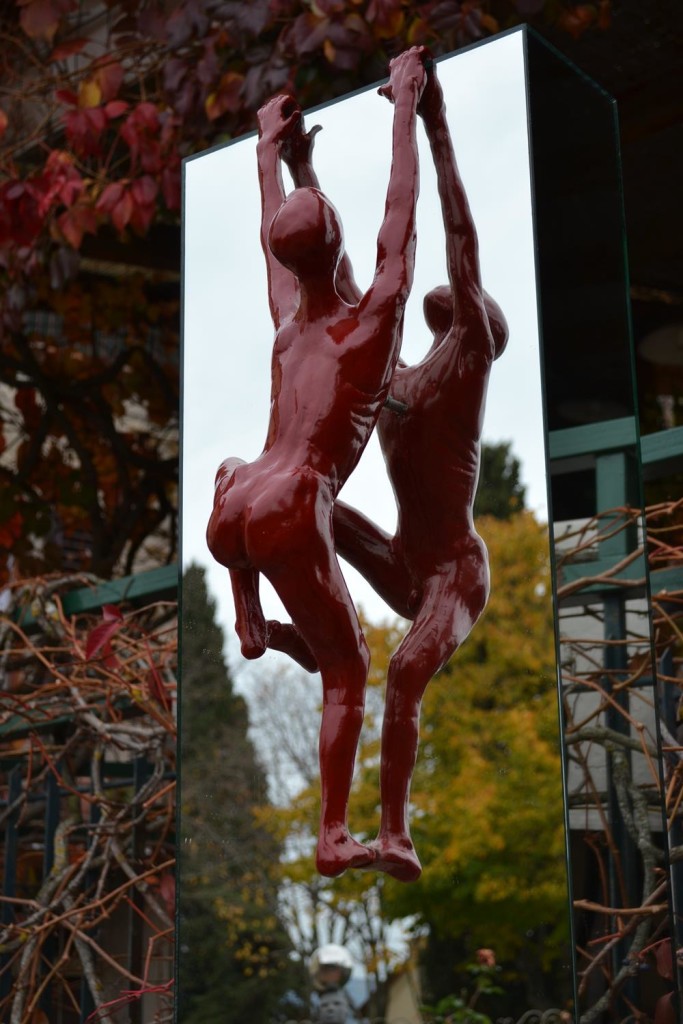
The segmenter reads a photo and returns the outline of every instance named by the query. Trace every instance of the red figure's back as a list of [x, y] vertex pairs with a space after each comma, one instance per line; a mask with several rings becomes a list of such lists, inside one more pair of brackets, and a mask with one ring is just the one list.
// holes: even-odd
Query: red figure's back
[[339, 296], [335, 287], [336, 268], [342, 249], [341, 227], [335, 209], [317, 188], [298, 188], [289, 196], [272, 222], [268, 240], [270, 249], [280, 262], [307, 283], [296, 312], [278, 327], [273, 352], [271, 421], [265, 450], [287, 451], [284, 457], [293, 465], [308, 465], [328, 478], [335, 496], [356, 465], [385, 400], [398, 353], [399, 334], [397, 330], [409, 284], [408, 273], [397, 274], [398, 286], [389, 296], [381, 286], [372, 288], [353, 306]]
[[441, 318], [442, 308], [447, 304], [452, 318], [454, 305], [451, 289], [442, 285], [425, 298], [425, 316], [434, 333], [434, 343], [422, 361], [414, 366], [397, 365], [390, 389], [391, 402], [379, 416], [378, 431], [399, 511], [395, 543], [414, 577], [411, 609], [414, 614], [416, 598], [414, 591], [450, 551], [456, 552], [463, 539], [474, 531], [472, 512], [480, 468], [480, 443], [491, 363], [503, 349], [508, 334], [502, 313], [492, 299], [485, 295], [485, 318], [479, 308], [461, 310], [446, 330]]

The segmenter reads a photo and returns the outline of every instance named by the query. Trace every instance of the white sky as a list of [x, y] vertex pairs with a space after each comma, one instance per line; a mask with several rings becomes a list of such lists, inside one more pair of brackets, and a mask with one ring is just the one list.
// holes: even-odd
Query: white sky
[[[220, 619], [231, 636], [234, 618], [227, 570], [215, 563], [206, 548], [205, 532], [212, 505], [215, 469], [226, 456], [236, 455], [250, 461], [261, 452], [267, 428], [273, 331], [268, 308], [264, 261], [259, 238], [260, 208], [254, 137], [187, 162], [185, 169], [184, 385], [182, 548], [184, 565], [193, 561], [207, 567], [209, 587], [218, 600]], [[510, 327], [510, 344], [492, 371], [484, 433], [486, 442], [511, 441], [513, 452], [520, 458], [528, 504], [542, 518], [546, 518], [546, 494], [522, 32], [518, 32], [439, 63], [438, 72], [444, 91], [457, 159], [478, 230], [483, 285], [502, 307]], [[306, 125], [322, 124], [324, 129], [316, 138], [314, 160], [321, 186], [340, 212], [347, 246], [360, 287], [369, 285], [374, 268], [377, 235], [383, 214], [391, 155], [392, 106], [372, 89], [307, 117]], [[415, 281], [405, 320], [403, 359], [416, 362], [428, 347], [429, 337], [421, 312], [424, 293], [447, 280], [442, 222], [431, 156], [420, 124], [421, 189], [418, 207], [418, 245]], [[343, 491], [343, 497], [390, 531], [395, 521], [395, 504], [375, 437]], [[342, 563], [353, 598], [373, 621], [392, 615], [361, 577]], [[265, 581], [262, 588], [265, 612], [270, 618], [281, 615], [279, 602]]]

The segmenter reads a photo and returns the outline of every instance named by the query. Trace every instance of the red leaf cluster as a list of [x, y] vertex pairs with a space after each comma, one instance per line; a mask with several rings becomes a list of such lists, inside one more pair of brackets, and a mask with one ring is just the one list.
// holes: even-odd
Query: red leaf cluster
[[[321, 102], [337, 91], [376, 79], [386, 67], [387, 58], [414, 42], [426, 42], [439, 52], [498, 28], [481, 0], [253, 0], [246, 4], [233, 0], [193, 0], [171, 5], [170, 15], [161, 3], [137, 5], [110, 0], [108, 50], [102, 54], [100, 37], [69, 37], [68, 15], [77, 0], [19, 0], [21, 27], [30, 40], [54, 47], [43, 61], [47, 82], [51, 80], [72, 166], [62, 181], [46, 163], [47, 192], [39, 182], [42, 172], [9, 182], [0, 193], [0, 206], [15, 205], [0, 227], [0, 245], [29, 246], [57, 239], [78, 250], [85, 236], [107, 221], [118, 231], [147, 232], [161, 205], [173, 213], [180, 208], [180, 158], [215, 141], [217, 135], [238, 134], [253, 127], [255, 111], [267, 95], [284, 88], [295, 88], [304, 104]], [[0, 134], [5, 130], [12, 111], [0, 112]]]
[[114, 182], [106, 186], [96, 206], [97, 211], [108, 216], [117, 231], [122, 232], [129, 224], [137, 233], [144, 234], [152, 221], [156, 210], [156, 199], [159, 187], [155, 179], [148, 174], [129, 182]]
[[89, 79], [84, 80], [93, 84], [99, 91], [100, 97], [98, 102], [106, 104], [117, 96], [124, 79], [124, 68], [120, 62], [108, 56], [104, 56], [94, 61], [92, 65], [92, 73]]
[[135, 170], [140, 165], [144, 171], [151, 173], [158, 173], [161, 169], [162, 164], [161, 153], [161, 119], [156, 105], [150, 102], [143, 102], [137, 105], [126, 119], [120, 130], [121, 137], [126, 143], [130, 152], [131, 169]]
[[84, 157], [100, 155], [102, 151], [101, 142], [103, 133], [107, 126], [108, 119], [105, 111], [102, 107], [84, 108], [78, 108], [66, 111], [63, 117], [67, 138], [75, 153]]
[[[93, 179], [86, 189], [73, 178], [79, 196], [59, 195], [65, 210], [55, 211], [58, 234], [74, 248], [107, 217], [118, 232], [129, 226], [144, 232], [154, 220], [159, 197], [170, 212], [178, 210], [180, 199], [180, 157], [214, 142], [217, 134], [237, 134], [253, 127], [254, 112], [267, 95], [284, 88], [294, 88], [304, 104], [322, 102], [337, 91], [375, 80], [386, 67], [387, 59], [408, 45], [425, 42], [438, 54], [499, 29], [486, 0], [255, 0], [245, 3], [234, 0], [188, 0], [168, 6], [152, 2], [140, 5], [107, 0], [110, 31], [107, 53], [83, 56], [101, 45], [102, 39], [70, 36], [69, 13], [76, 9], [76, 0], [19, 0], [20, 26], [30, 42], [54, 46], [47, 57], [38, 56], [54, 85], [53, 95], [66, 107], [61, 113], [68, 149]], [[53, 197], [37, 198], [31, 176], [17, 183], [11, 177], [0, 195], [3, 213], [9, 203], [17, 208], [1, 218], [0, 241], [27, 247], [37, 242]], [[597, 0], [572, 6], [560, 5], [554, 19], [577, 37], [589, 27], [607, 27], [611, 0]], [[546, 15], [552, 0], [510, 0], [519, 17]], [[0, 111], [0, 136], [13, 121], [11, 111]], [[149, 183], [132, 185], [148, 176], [155, 179], [159, 196], [152, 197]], [[74, 76], [73, 56], [79, 55], [80, 69]], [[126, 147], [128, 160], [121, 159], [121, 142]]]
[[12, 244], [19, 248], [31, 246], [36, 240], [43, 226], [43, 218], [40, 212], [40, 193], [34, 181], [9, 180], [0, 186], [0, 247]]
[[17, 180], [6, 182], [0, 189], [0, 246], [30, 246], [35, 243], [52, 213], [66, 207], [55, 219], [60, 232], [75, 249], [80, 246], [84, 232], [95, 232], [97, 225], [96, 213], [84, 197], [84, 182], [74, 163], [73, 158], [68, 152], [61, 150], [51, 150], [41, 173], [23, 181]]
[[97, 229], [97, 217], [96, 212], [91, 206], [81, 203], [59, 215], [57, 219], [57, 224], [61, 233], [74, 250], [79, 250], [85, 233], [95, 234]]
[[60, 203], [70, 208], [82, 193], [84, 185], [82, 177], [75, 167], [72, 157], [67, 152], [60, 150], [52, 150], [49, 155], [39, 182], [41, 193], [39, 206], [41, 215], [45, 215], [56, 204]]

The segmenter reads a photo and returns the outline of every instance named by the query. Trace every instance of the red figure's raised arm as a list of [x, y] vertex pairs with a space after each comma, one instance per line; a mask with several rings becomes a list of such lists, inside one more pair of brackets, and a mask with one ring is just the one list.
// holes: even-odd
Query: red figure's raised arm
[[392, 163], [385, 207], [385, 216], [378, 235], [376, 273], [367, 297], [373, 304], [388, 297], [395, 298], [402, 308], [406, 301], [412, 285], [416, 239], [415, 213], [419, 189], [419, 167], [416, 137], [416, 120], [417, 106], [427, 80], [422, 48], [415, 47], [405, 52], [391, 62], [389, 83], [379, 91], [394, 103], [394, 113], [392, 147]]
[[448, 275], [453, 295], [454, 309], [454, 321], [458, 319], [461, 308], [465, 303], [471, 308], [472, 302], [484, 312], [476, 229], [458, 169], [447, 119], [443, 94], [434, 69], [431, 69], [420, 104], [419, 111], [423, 118], [435, 165], [446, 236]]
[[[310, 187], [320, 189], [318, 177], [313, 166], [312, 157], [315, 137], [322, 127], [316, 124], [308, 133], [304, 129], [303, 118], [294, 127], [292, 132], [283, 146], [282, 155], [291, 173], [295, 188]], [[344, 248], [336, 273], [336, 289], [343, 300], [355, 306], [359, 301], [362, 294], [356, 283], [351, 262], [346, 250]]]
[[416, 204], [419, 191], [419, 167], [416, 134], [417, 106], [426, 82], [426, 73], [423, 61], [424, 47], [415, 47], [391, 61], [389, 83], [379, 91], [394, 103], [392, 162], [383, 222], [378, 235], [376, 268], [373, 281], [358, 306], [360, 316], [380, 319], [385, 327], [367, 347], [368, 370], [378, 378], [383, 376], [388, 380], [395, 366], [402, 316], [413, 282], [416, 239]]
[[270, 310], [275, 328], [279, 328], [282, 320], [295, 310], [299, 300], [299, 286], [295, 275], [274, 257], [268, 243], [268, 235], [272, 220], [286, 198], [282, 177], [280, 149], [284, 141], [301, 119], [300, 108], [290, 96], [276, 96], [267, 102], [258, 112], [259, 136], [257, 155], [262, 210], [261, 225], [261, 242], [266, 261]]

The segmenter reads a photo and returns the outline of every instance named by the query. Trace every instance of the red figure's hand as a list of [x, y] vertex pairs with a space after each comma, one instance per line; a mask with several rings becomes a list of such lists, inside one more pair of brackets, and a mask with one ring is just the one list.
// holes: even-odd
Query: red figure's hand
[[304, 129], [303, 119], [299, 119], [293, 126], [292, 131], [283, 142], [281, 156], [290, 168], [303, 165], [309, 165], [312, 161], [312, 155], [315, 137], [322, 129], [322, 125], [315, 125], [307, 133]]
[[439, 116], [443, 109], [444, 105], [443, 91], [436, 75], [432, 61], [427, 63], [427, 81], [418, 106], [418, 113], [423, 117], [426, 122], [433, 122]]
[[418, 89], [418, 100], [425, 87], [427, 76], [425, 61], [429, 60], [430, 56], [426, 48], [422, 46], [416, 46], [404, 52], [390, 62], [390, 78], [387, 84], [379, 89], [379, 93], [394, 103], [401, 92], [414, 83]]
[[269, 143], [281, 143], [293, 132], [301, 120], [301, 111], [299, 106], [292, 97], [285, 95], [278, 95], [271, 99], [259, 109], [257, 116], [259, 128], [259, 137]]

